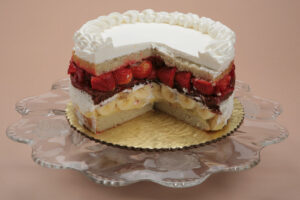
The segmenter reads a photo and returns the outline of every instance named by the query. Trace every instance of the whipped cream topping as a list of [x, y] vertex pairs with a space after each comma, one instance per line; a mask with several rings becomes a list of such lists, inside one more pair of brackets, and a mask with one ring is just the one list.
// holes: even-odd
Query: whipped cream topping
[[216, 22], [208, 18], [202, 17], [201, 18], [194, 14], [189, 13], [185, 14], [177, 12], [170, 13], [164, 12], [155, 12], [150, 9], [140, 12], [133, 10], [128, 11], [122, 14], [116, 12], [112, 13], [107, 16], [101, 16], [94, 20], [89, 21], [85, 24], [75, 33], [74, 38], [75, 45], [74, 48], [75, 53], [78, 57], [91, 63], [98, 64], [118, 57], [149, 48], [154, 48], [159, 51], [173, 57], [179, 57], [190, 61], [202, 67], [204, 66], [214, 71], [220, 72], [227, 68], [229, 64], [234, 58], [234, 50], [235, 36], [234, 32], [220, 22]]

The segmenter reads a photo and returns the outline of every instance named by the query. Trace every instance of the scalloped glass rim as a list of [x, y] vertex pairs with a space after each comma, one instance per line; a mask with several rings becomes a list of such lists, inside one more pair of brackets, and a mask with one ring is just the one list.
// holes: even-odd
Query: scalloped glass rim
[[252, 95], [250, 88], [247, 84], [240, 81], [236, 82], [235, 96], [240, 100], [244, 107], [245, 119], [241, 127], [230, 136], [218, 142], [201, 147], [186, 150], [165, 152], [150, 152], [127, 150], [96, 143], [82, 136], [70, 127], [65, 117], [65, 106], [69, 100], [68, 91], [69, 79], [63, 79], [53, 84], [50, 92], [36, 96], [23, 99], [16, 104], [16, 110], [23, 116], [20, 120], [8, 127], [6, 133], [9, 138], [18, 142], [28, 144], [32, 147], [32, 157], [35, 162], [44, 167], [60, 169], [71, 169], [78, 170], [97, 183], [113, 186], [122, 186], [141, 181], [151, 181], [165, 186], [178, 188], [195, 186], [203, 182], [212, 174], [223, 171], [239, 171], [251, 168], [259, 163], [261, 150], [268, 145], [277, 143], [285, 139], [288, 135], [288, 130], [278, 123], [276, 119], [282, 111], [280, 104], [274, 101]]

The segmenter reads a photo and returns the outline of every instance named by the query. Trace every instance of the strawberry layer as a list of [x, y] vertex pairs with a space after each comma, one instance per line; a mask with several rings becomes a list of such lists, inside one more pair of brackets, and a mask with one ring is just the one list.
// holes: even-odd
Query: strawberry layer
[[[136, 85], [142, 84], [146, 84], [152, 82], [161, 83], [158, 77], [153, 78], [149, 79], [150, 78], [138, 79], [134, 78], [127, 84], [117, 85], [113, 91], [102, 91], [93, 89], [91, 83], [91, 79], [94, 75], [79, 67], [73, 62], [71, 62], [72, 67], [71, 72], [69, 71], [71, 82], [73, 86], [88, 93], [91, 96], [94, 103], [96, 105], [105, 100], [111, 97], [115, 94], [127, 89], [134, 87]], [[232, 93], [234, 89], [235, 79], [234, 66], [227, 76], [230, 76], [230, 82], [226, 86], [222, 93], [218, 92], [218, 87], [217, 89], [218, 82], [213, 84], [214, 93], [209, 95], [201, 93], [195, 86], [190, 88], [188, 91], [183, 88], [174, 80], [173, 88], [177, 89], [177, 91], [191, 97], [196, 101], [201, 102], [213, 111], [219, 113], [220, 111], [219, 107], [220, 103], [228, 98]], [[154, 69], [157, 70], [169, 67], [165, 65], [164, 61], [158, 56], [152, 56], [144, 59], [151, 62]]]

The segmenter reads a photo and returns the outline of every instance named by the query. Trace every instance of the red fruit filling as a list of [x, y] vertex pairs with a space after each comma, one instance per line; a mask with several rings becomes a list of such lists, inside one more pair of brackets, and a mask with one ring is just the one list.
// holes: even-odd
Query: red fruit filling
[[226, 90], [228, 85], [229, 85], [231, 78], [232, 77], [228, 74], [226, 75], [222, 78], [222, 79], [217, 82], [216, 88], [220, 89], [219, 90], [218, 92], [222, 92]]
[[174, 80], [176, 71], [176, 68], [174, 67], [166, 67], [158, 69], [157, 74], [157, 76], [160, 81], [161, 82], [172, 88], [174, 84]]
[[134, 78], [141, 79], [147, 78], [150, 74], [151, 76], [152, 68], [152, 63], [149, 61], [145, 60], [145, 61], [140, 62], [142, 63], [135, 64], [131, 67], [133, 75]]
[[195, 78], [192, 80], [194, 88], [199, 92], [205, 95], [209, 95], [213, 94], [214, 90], [214, 86], [213, 88], [212, 83], [205, 80]]
[[157, 78], [157, 72], [155, 68], [152, 68], [152, 69], [151, 73], [148, 77], [149, 80], [153, 80]]
[[76, 68], [72, 61], [70, 61], [70, 64], [68, 70], [68, 74], [71, 75], [69, 74], [74, 74], [76, 72]]
[[133, 76], [132, 71], [131, 69], [126, 67], [127, 68], [121, 68], [113, 72], [114, 77], [118, 85], [125, 85], [132, 81]]
[[184, 90], [185, 88], [188, 91], [190, 91], [191, 81], [191, 73], [189, 72], [180, 71], [176, 73], [175, 77], [175, 81], [179, 86], [180, 87]]
[[77, 68], [75, 73], [74, 74], [75, 80], [80, 83], [83, 83], [85, 79], [85, 77], [84, 73], [85, 73], [83, 69]]
[[127, 66], [122, 66], [116, 70], [96, 76], [81, 68], [71, 61], [69, 66], [68, 73], [71, 77], [71, 81], [74, 87], [83, 90], [91, 95], [95, 105], [125, 89], [131, 88], [135, 85], [143, 83], [145, 84], [151, 82], [160, 82], [172, 88], [176, 88], [180, 92], [187, 94], [196, 100], [203, 103], [215, 112], [219, 112], [219, 106], [220, 102], [228, 98], [233, 93], [235, 82], [235, 67], [232, 63], [231, 71], [221, 79], [215, 82], [210, 82], [202, 79], [196, 78], [189, 72], [182, 71], [178, 71], [176, 67], [166, 66], [163, 60], [158, 56], [151, 56], [138, 63], [134, 62], [129, 62]]
[[102, 91], [113, 91], [116, 87], [116, 83], [112, 73], [110, 72], [102, 74], [99, 76], [92, 76], [91, 79], [91, 85], [92, 89], [94, 89]]

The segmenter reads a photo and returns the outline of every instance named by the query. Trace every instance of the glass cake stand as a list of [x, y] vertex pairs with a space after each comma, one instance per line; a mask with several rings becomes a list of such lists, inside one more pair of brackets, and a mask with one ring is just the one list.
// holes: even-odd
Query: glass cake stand
[[69, 125], [65, 115], [66, 104], [70, 101], [68, 93], [69, 79], [63, 79], [53, 84], [50, 92], [37, 96], [25, 98], [16, 104], [16, 110], [23, 116], [20, 120], [8, 127], [6, 133], [8, 137], [14, 141], [27, 144], [32, 147], [32, 157], [35, 162], [44, 167], [59, 169], [73, 169], [79, 171], [97, 183], [112, 186], [122, 186], [141, 181], [151, 181], [168, 187], [181, 188], [194, 186], [200, 184], [213, 173], [228, 171], [239, 171], [251, 168], [259, 163], [261, 150], [266, 146], [277, 143], [285, 139], [288, 135], [288, 130], [275, 121], [281, 112], [281, 106], [276, 102], [252, 95], [248, 85], [240, 81], [236, 81], [236, 90], [235, 95], [244, 106], [245, 116], [243, 124], [231, 135], [215, 143], [186, 150], [157, 152], [137, 151], [108, 146], [92, 141], [73, 130]]

